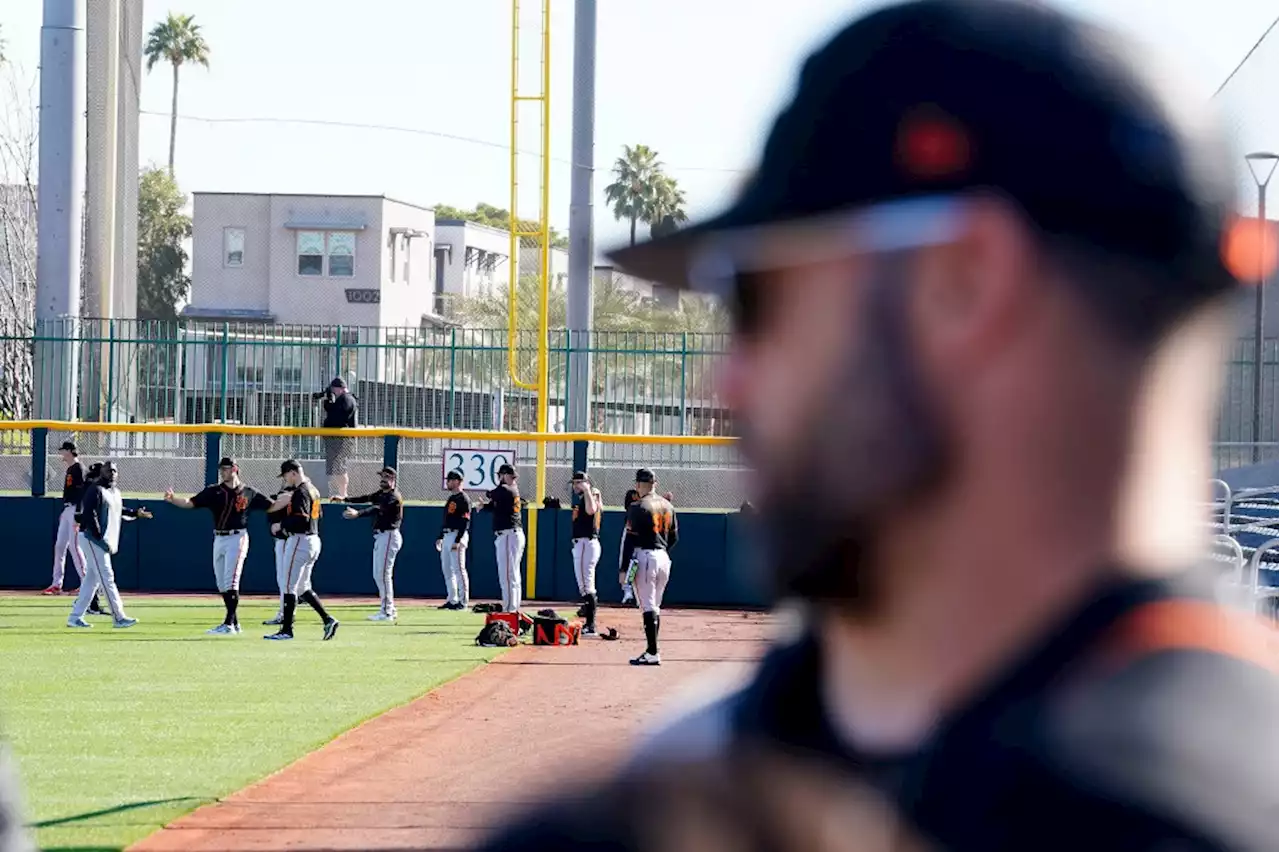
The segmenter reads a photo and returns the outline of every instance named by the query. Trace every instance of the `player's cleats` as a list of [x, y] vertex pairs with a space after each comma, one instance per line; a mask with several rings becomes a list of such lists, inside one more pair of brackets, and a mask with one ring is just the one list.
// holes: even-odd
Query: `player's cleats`
[[294, 638], [292, 633], [278, 632], [277, 633], [265, 635], [263, 639], [272, 640], [291, 640]]
[[87, 615], [96, 616], [107, 616], [111, 614], [100, 607], [90, 607], [86, 612]]
[[661, 659], [660, 654], [651, 654], [646, 652], [630, 661], [631, 665], [636, 666], [656, 666], [661, 664]]
[[283, 618], [282, 614], [277, 614], [272, 618], [262, 622], [263, 625], [272, 626], [277, 626], [283, 624]]
[[581, 629], [580, 634], [582, 636], [593, 637], [598, 635], [597, 631], [594, 627], [590, 626], [586, 626]]
[[42, 595], [51, 596], [61, 594], [61, 587], [57, 585], [51, 585], [41, 592]]
[[436, 607], [441, 610], [447, 610], [455, 608], [454, 604], [448, 601], [447, 601]]
[[464, 610], [468, 608], [466, 604], [462, 602], [456, 602], [449, 605], [446, 608], [452, 611], [460, 611]]
[[206, 634], [219, 635], [230, 635], [235, 633], [235, 629], [231, 625], [225, 624], [220, 624], [206, 631]]
[[334, 637], [340, 624], [339, 620], [332, 619], [324, 624], [324, 629], [323, 640], [328, 641]]
[[138, 619], [125, 617], [127, 618], [116, 619], [113, 624], [113, 628], [118, 629], [126, 629], [134, 626], [138, 623]]
[[92, 628], [91, 624], [81, 617], [72, 617], [68, 619], [66, 626], [70, 628]]
[[628, 604], [634, 602], [634, 597], [631, 591], [629, 589], [624, 592], [621, 602], [623, 604]]
[[395, 621], [395, 615], [389, 615], [384, 612], [379, 612], [368, 616], [368, 620], [377, 622], [388, 621]]

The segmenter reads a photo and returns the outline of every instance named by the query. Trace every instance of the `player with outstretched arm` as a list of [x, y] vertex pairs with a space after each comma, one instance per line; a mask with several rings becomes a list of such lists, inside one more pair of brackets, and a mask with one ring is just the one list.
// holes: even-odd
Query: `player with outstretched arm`
[[636, 472], [636, 487], [639, 497], [627, 510], [627, 528], [635, 537], [634, 573], [629, 579], [633, 582], [638, 603], [643, 613], [644, 630], [647, 644], [646, 651], [631, 661], [632, 665], [643, 666], [660, 665], [661, 660], [658, 642], [662, 598], [670, 576], [671, 563], [669, 551], [678, 541], [678, 526], [674, 509], [669, 501], [653, 492], [657, 479], [651, 470], [641, 469]]
[[379, 489], [371, 494], [342, 498], [333, 498], [337, 502], [344, 502], [350, 504], [367, 504], [367, 508], [360, 510], [349, 507], [343, 513], [344, 518], [353, 519], [364, 516], [373, 516], [373, 575], [380, 597], [380, 611], [368, 617], [373, 621], [395, 621], [397, 614], [394, 598], [393, 573], [396, 557], [403, 544], [401, 529], [404, 512], [403, 497], [396, 487], [397, 471], [388, 465], [379, 472], [380, 482]]
[[436, 546], [441, 555], [441, 565], [446, 585], [447, 601], [439, 608], [449, 610], [465, 610], [469, 604], [469, 578], [466, 567], [466, 553], [469, 542], [469, 530], [471, 518], [471, 505], [469, 497], [462, 488], [463, 478], [459, 471], [451, 470], [446, 477], [447, 488], [450, 494], [444, 507], [442, 528], [437, 538]]
[[521, 603], [521, 563], [526, 544], [522, 514], [522, 500], [515, 484], [518, 476], [512, 464], [502, 464], [498, 471], [499, 485], [485, 494], [486, 500], [480, 506], [481, 510], [492, 512], [498, 575], [503, 597], [503, 610], [509, 612], [519, 612]]
[[231, 457], [222, 457], [218, 466], [219, 482], [208, 486], [189, 499], [177, 497], [171, 488], [164, 493], [164, 501], [180, 509], [205, 509], [211, 513], [214, 521], [212, 559], [216, 586], [225, 606], [224, 622], [205, 632], [214, 635], [235, 635], [241, 632], [237, 614], [240, 578], [249, 547], [247, 524], [250, 511], [267, 511], [271, 506], [271, 499], [240, 481], [238, 463]]
[[104, 462], [98, 479], [87, 486], [76, 521], [79, 526], [79, 543], [86, 558], [86, 573], [67, 623], [67, 627], [86, 628], [93, 626], [83, 617], [97, 588], [101, 585], [113, 617], [113, 627], [122, 629], [134, 626], [138, 621], [126, 614], [115, 580], [112, 558], [118, 551], [121, 523], [139, 518], [146, 519], [153, 517], [145, 507], [134, 509], [125, 508], [117, 486], [118, 470], [115, 462]]
[[319, 524], [321, 513], [321, 498], [319, 492], [305, 474], [299, 462], [291, 459], [282, 463], [280, 476], [292, 490], [282, 492], [269, 511], [286, 510], [286, 517], [277, 525], [273, 525], [273, 532], [281, 529], [287, 536], [284, 555], [285, 571], [285, 591], [282, 618], [279, 632], [263, 637], [270, 640], [293, 640], [294, 617], [298, 601], [302, 600], [312, 607], [321, 618], [324, 626], [323, 640], [328, 641], [335, 636], [340, 622], [328, 614], [311, 588], [311, 574], [321, 551]]

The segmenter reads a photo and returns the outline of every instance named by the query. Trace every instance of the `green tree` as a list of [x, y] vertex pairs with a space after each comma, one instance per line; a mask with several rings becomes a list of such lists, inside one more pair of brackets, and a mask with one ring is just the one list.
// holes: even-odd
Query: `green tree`
[[640, 144], [635, 146], [625, 145], [623, 155], [616, 159], [612, 170], [614, 181], [605, 188], [605, 198], [612, 206], [612, 211], [616, 220], [630, 222], [630, 244], [635, 246], [637, 222], [646, 221], [654, 185], [663, 175], [662, 164], [658, 159], [657, 152], [645, 145]]
[[686, 202], [685, 195], [674, 179], [664, 174], [657, 177], [651, 185], [650, 195], [645, 208], [643, 218], [650, 226], [650, 237], [655, 238], [674, 233], [680, 225], [688, 220], [684, 207]]
[[188, 257], [182, 243], [192, 235], [192, 220], [183, 212], [187, 199], [169, 173], [162, 169], [153, 167], [143, 171], [139, 184], [138, 263], [138, 317], [145, 319], [176, 319], [178, 305], [187, 295], [192, 280], [184, 271]]
[[[503, 230], [510, 230], [510, 214], [507, 209], [480, 202], [471, 211], [442, 204], [436, 205], [434, 209], [437, 219], [459, 219]], [[553, 227], [550, 231], [550, 244], [552, 248], [568, 250], [568, 235], [559, 234]], [[520, 220], [521, 230], [533, 230], [537, 228], [537, 222], [530, 220]], [[524, 246], [536, 245], [536, 240], [526, 237], [521, 239]]]
[[181, 66], [188, 63], [196, 63], [208, 68], [210, 48], [192, 15], [181, 15], [170, 12], [165, 20], [155, 25], [150, 32], [142, 53], [147, 58], [146, 67], [149, 73], [156, 63], [162, 60], [171, 63], [173, 73], [170, 139], [168, 166], [169, 175], [173, 175], [174, 170], [178, 108], [179, 72]]

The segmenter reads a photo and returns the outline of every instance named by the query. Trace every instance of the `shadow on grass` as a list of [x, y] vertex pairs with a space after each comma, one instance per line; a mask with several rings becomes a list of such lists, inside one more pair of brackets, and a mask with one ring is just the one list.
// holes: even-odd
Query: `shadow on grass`
[[176, 798], [129, 803], [112, 807], [34, 823], [30, 824], [32, 828], [40, 829], [56, 827], [106, 816], [155, 806], [210, 802], [212, 799], [197, 797], [178, 797]]

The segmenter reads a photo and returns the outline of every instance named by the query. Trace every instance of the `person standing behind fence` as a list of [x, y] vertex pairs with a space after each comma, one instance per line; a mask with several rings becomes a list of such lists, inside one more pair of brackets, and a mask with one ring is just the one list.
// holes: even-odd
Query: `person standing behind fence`
[[521, 604], [521, 563], [526, 543], [521, 511], [522, 503], [520, 495], [514, 483], [518, 477], [514, 468], [509, 464], [502, 464], [498, 470], [499, 485], [486, 494], [487, 501], [481, 505], [481, 510], [492, 512], [498, 575], [503, 597], [503, 610], [510, 612], [518, 612]]
[[135, 510], [123, 507], [121, 495], [117, 487], [118, 467], [112, 462], [105, 462], [102, 467], [99, 478], [87, 488], [76, 520], [79, 527], [79, 543], [86, 556], [86, 575], [67, 622], [68, 627], [87, 628], [92, 626], [83, 617], [98, 586], [102, 587], [113, 617], [113, 627], [122, 629], [134, 626], [138, 621], [127, 616], [116, 584], [111, 558], [118, 552], [120, 528], [123, 521], [151, 517], [151, 513], [143, 506]]
[[75, 517], [76, 511], [85, 491], [86, 477], [85, 467], [79, 459], [76, 444], [67, 440], [59, 447], [59, 454], [66, 465], [62, 498], [63, 505], [58, 520], [53, 560], [52, 583], [41, 593], [45, 595], [57, 595], [62, 592], [66, 559], [69, 551], [75, 569], [82, 580], [85, 574], [85, 558], [78, 545]]
[[[350, 393], [344, 380], [340, 377], [335, 377], [327, 389], [314, 394], [313, 398], [323, 400], [324, 417], [322, 423], [322, 428], [351, 429], [357, 427], [357, 408], [355, 397]], [[325, 436], [324, 442], [329, 494], [331, 498], [346, 499], [349, 481], [347, 465], [354, 450], [354, 438]]]
[[447, 601], [439, 608], [450, 610], [464, 610], [469, 604], [469, 578], [466, 567], [466, 553], [469, 542], [469, 530], [471, 518], [471, 506], [469, 497], [462, 489], [463, 478], [459, 471], [453, 469], [445, 478], [450, 495], [444, 507], [442, 528], [435, 544], [441, 555], [441, 564], [447, 591]]
[[342, 515], [347, 519], [374, 515], [373, 577], [380, 596], [380, 611], [368, 617], [373, 621], [395, 621], [397, 614], [394, 598], [393, 573], [396, 556], [403, 544], [401, 529], [404, 512], [403, 497], [396, 487], [396, 470], [388, 465], [379, 472], [380, 486], [377, 492], [343, 499], [345, 503], [368, 504], [368, 508], [361, 510], [347, 508]]

